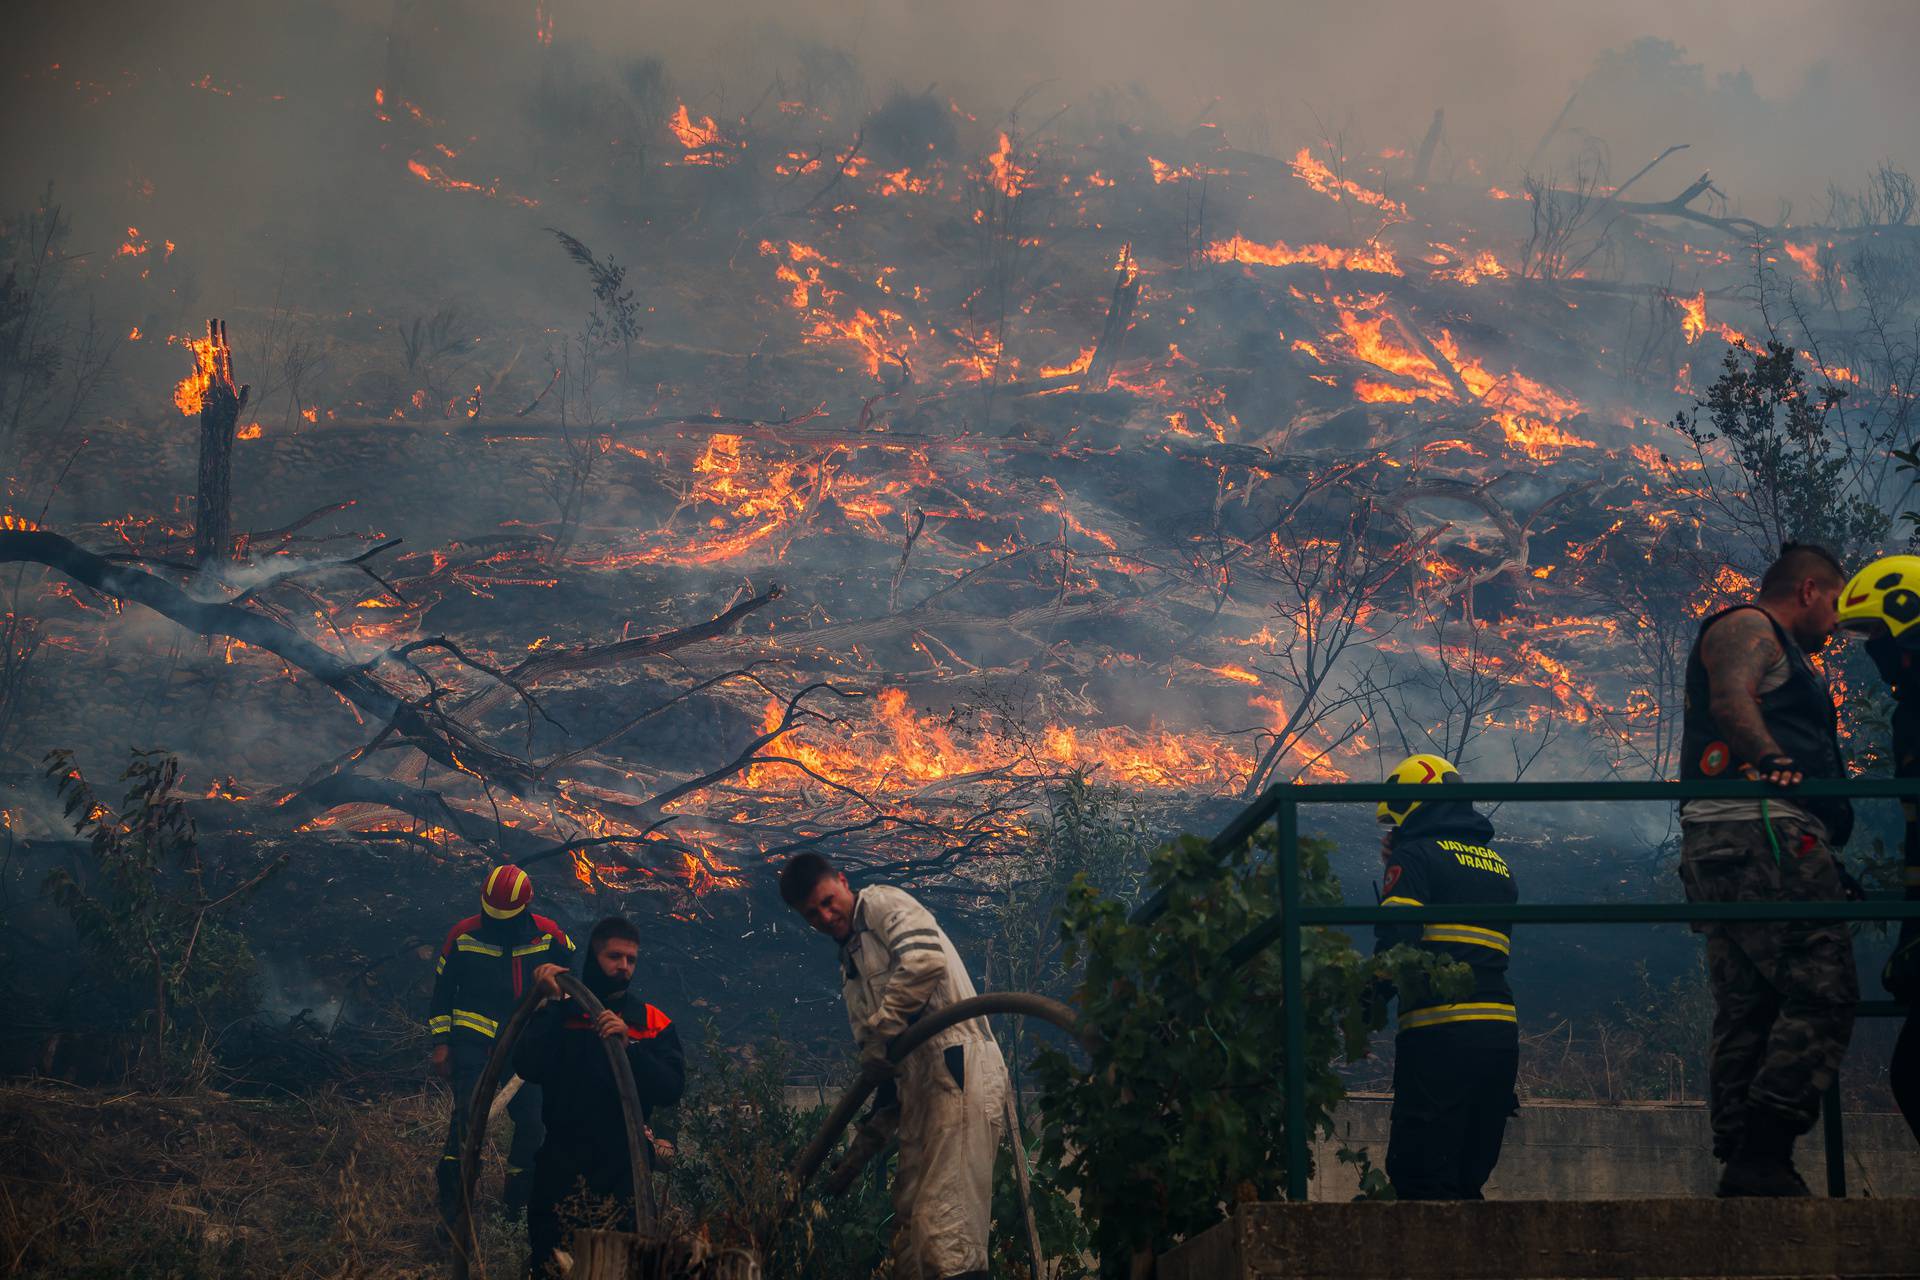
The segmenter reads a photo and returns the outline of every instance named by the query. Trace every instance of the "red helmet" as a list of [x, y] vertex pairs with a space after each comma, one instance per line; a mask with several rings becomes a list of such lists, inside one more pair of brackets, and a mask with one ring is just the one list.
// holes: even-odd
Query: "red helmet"
[[482, 897], [482, 907], [488, 916], [498, 919], [507, 919], [518, 916], [532, 901], [533, 889], [530, 877], [518, 867], [511, 864], [502, 864], [491, 871], [485, 882]]

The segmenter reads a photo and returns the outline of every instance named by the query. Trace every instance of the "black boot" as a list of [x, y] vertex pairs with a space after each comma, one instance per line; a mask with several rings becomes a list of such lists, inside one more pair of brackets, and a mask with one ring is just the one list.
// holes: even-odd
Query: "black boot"
[[1754, 1108], [1749, 1113], [1739, 1149], [1726, 1166], [1716, 1194], [1721, 1197], [1807, 1197], [1811, 1192], [1792, 1165], [1792, 1147], [1797, 1134], [1783, 1119], [1763, 1108]]

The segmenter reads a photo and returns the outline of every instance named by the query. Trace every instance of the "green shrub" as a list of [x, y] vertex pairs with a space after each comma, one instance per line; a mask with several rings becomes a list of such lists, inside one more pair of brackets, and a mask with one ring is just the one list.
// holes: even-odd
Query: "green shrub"
[[88, 842], [87, 859], [48, 873], [41, 891], [67, 913], [81, 942], [87, 972], [107, 998], [103, 1005], [143, 1031], [145, 1072], [154, 1084], [165, 1083], [171, 1057], [207, 1047], [212, 1016], [251, 1013], [255, 962], [243, 935], [220, 922], [219, 915], [257, 888], [286, 861], [284, 857], [222, 893], [213, 886], [198, 851], [195, 829], [178, 792], [179, 760], [157, 752], [135, 751], [122, 778], [130, 784], [117, 813], [99, 800], [66, 750], [48, 754], [45, 766], [77, 834]]
[[[1039, 1056], [1046, 1161], [1058, 1169], [1062, 1186], [1076, 1193], [1106, 1275], [1119, 1273], [1136, 1257], [1208, 1227], [1237, 1201], [1278, 1198], [1287, 1180], [1280, 949], [1269, 948], [1238, 969], [1225, 962], [1227, 949], [1279, 910], [1278, 887], [1268, 861], [1275, 840], [1270, 827], [1218, 866], [1202, 839], [1186, 835], [1152, 855], [1148, 887], [1169, 890], [1168, 909], [1149, 925], [1128, 921], [1129, 903], [1103, 896], [1082, 877], [1060, 915], [1068, 963], [1086, 966], [1076, 1003], [1097, 1044], [1089, 1072], [1076, 1054], [1046, 1048]], [[1384, 1002], [1374, 997], [1384, 981], [1405, 992], [1460, 999], [1471, 980], [1467, 968], [1404, 945], [1377, 957], [1362, 955], [1340, 932], [1320, 927], [1304, 934], [1306, 1120], [1312, 1132], [1331, 1132], [1331, 1111], [1345, 1093], [1334, 1064], [1364, 1056], [1370, 1033], [1385, 1024]], [[1328, 864], [1329, 843], [1308, 839], [1300, 841], [1300, 899], [1305, 906], [1339, 903], [1341, 889]]]

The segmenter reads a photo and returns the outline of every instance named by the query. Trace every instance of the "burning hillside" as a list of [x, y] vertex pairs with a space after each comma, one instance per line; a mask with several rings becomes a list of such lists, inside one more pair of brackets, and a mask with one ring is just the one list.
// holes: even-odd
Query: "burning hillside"
[[[1374, 776], [1381, 755], [1435, 746], [1497, 776], [1547, 758], [1556, 772], [1644, 776], [1668, 766], [1678, 657], [1694, 620], [1743, 582], [1728, 560], [1715, 504], [1738, 467], [1722, 442], [1691, 447], [1669, 420], [1712, 383], [1726, 354], [1777, 338], [1844, 401], [1861, 452], [1909, 441], [1912, 207], [1893, 172], [1806, 224], [1748, 220], [1681, 146], [1623, 176], [1556, 126], [1537, 165], [1500, 167], [1452, 150], [1439, 115], [1417, 147], [1363, 147], [1332, 135], [1262, 153], [1209, 122], [1182, 133], [1023, 104], [1011, 113], [935, 91], [864, 105], [783, 80], [747, 112], [656, 76], [592, 118], [606, 136], [551, 138], [532, 160], [432, 96], [433, 78], [399, 59], [358, 95], [357, 163], [398, 224], [484, 224], [523, 259], [514, 293], [433, 289], [404, 274], [252, 289], [208, 336], [179, 290], [185, 265], [239, 252], [225, 227], [139, 225], [84, 270], [127, 298], [125, 403], [19, 439], [7, 558], [41, 565], [16, 579], [5, 722], [16, 750], [131, 734], [185, 751], [204, 827], [258, 833], [343, 832], [425, 848], [570, 859], [581, 881], [660, 890], [681, 914], [800, 848], [830, 846], [901, 877], [946, 873], [1020, 844], [1028, 810], [1050, 784], [1075, 772], [1183, 808], [1291, 779]], [[9, 232], [40, 271], [59, 241], [51, 205]], [[1875, 500], [1896, 501], [1905, 481], [1881, 466]], [[544, 9], [537, 46], [564, 40]]]

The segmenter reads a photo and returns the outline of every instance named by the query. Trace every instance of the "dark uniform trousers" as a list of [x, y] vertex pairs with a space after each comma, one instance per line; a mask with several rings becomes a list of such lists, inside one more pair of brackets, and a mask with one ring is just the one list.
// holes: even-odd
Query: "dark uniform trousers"
[[1920, 1025], [1910, 1012], [1903, 1023], [1890, 1064], [1890, 1083], [1897, 1104], [1916, 1140], [1920, 1142]]
[[1399, 1200], [1482, 1199], [1482, 1190], [1497, 1163], [1507, 1122], [1517, 1111], [1517, 1027], [1512, 1024], [1467, 1023], [1408, 1031], [1396, 1036], [1390, 1140], [1385, 1167]]
[[[1844, 923], [1745, 922], [1696, 925], [1706, 938], [1708, 968], [1715, 1004], [1709, 1063], [1711, 1117], [1717, 1156], [1728, 1159], [1736, 1152], [1750, 1112], [1763, 1107], [1795, 1134], [1809, 1131], [1817, 1117], [1822, 1095], [1833, 1081], [1850, 1040], [1859, 994], [1851, 935]], [[1684, 825], [1681, 874], [1690, 903], [1843, 901], [1835, 856], [1819, 832], [1800, 822], [1775, 817], [1772, 840], [1761, 821], [1704, 822]]]
[[583, 1223], [610, 1230], [635, 1231], [633, 1179], [629, 1157], [623, 1146], [617, 1150], [562, 1150], [549, 1146], [542, 1148], [535, 1163], [527, 1218], [529, 1251], [526, 1276], [542, 1280], [551, 1273], [555, 1257], [568, 1231]]
[[[540, 1087], [523, 1082], [505, 1109], [513, 1130], [507, 1158], [507, 1173], [502, 1195], [508, 1212], [517, 1215], [526, 1209], [535, 1157], [545, 1137]], [[453, 1079], [453, 1105], [437, 1176], [440, 1209], [444, 1222], [454, 1222], [461, 1204], [460, 1154], [466, 1139], [473, 1094], [479, 1080], [480, 1066], [470, 1071], [456, 1070]]]

